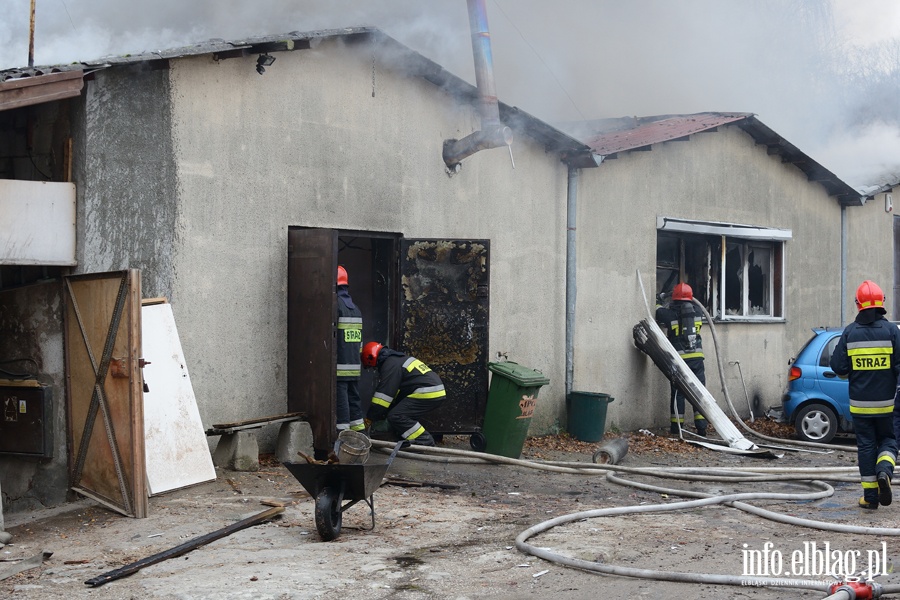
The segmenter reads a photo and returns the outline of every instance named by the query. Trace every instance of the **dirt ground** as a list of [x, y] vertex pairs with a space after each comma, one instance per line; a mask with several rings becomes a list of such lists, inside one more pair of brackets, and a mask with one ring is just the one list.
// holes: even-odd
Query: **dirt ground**
[[[6, 525], [13, 542], [0, 549], [0, 571], [43, 551], [53, 553], [42, 565], [0, 581], [0, 598], [174, 599], [239, 598], [300, 600], [314, 598], [417, 599], [628, 598], [824, 598], [827, 593], [811, 590], [678, 582], [595, 573], [526, 554], [516, 549], [515, 538], [529, 527], [561, 516], [594, 509], [673, 503], [684, 499], [672, 493], [636, 489], [608, 481], [603, 470], [572, 474], [546, 470], [548, 460], [592, 464], [592, 453], [604, 443], [580, 443], [562, 435], [528, 439], [522, 458], [545, 468], [498, 464], [474, 464], [398, 457], [388, 470], [388, 481], [374, 493], [375, 529], [367, 506], [361, 502], [344, 512], [342, 531], [336, 541], [322, 542], [315, 525], [314, 501], [285, 467], [264, 455], [259, 472], [217, 471], [217, 480], [151, 498], [149, 518], [130, 520], [85, 499], [40, 513], [6, 515]], [[789, 569], [795, 555], [807, 560], [805, 580], [822, 580], [857, 556], [865, 563], [868, 549], [889, 572], [875, 580], [884, 585], [900, 584], [892, 565], [900, 563], [900, 544], [895, 536], [832, 532], [779, 523], [722, 504], [674, 511], [583, 518], [560, 525], [527, 540], [556, 554], [592, 562], [660, 571], [747, 576], [747, 565], [769, 566]], [[620, 462], [619, 476], [666, 487], [716, 494], [744, 492], [805, 492], [811, 488], [790, 475], [778, 482], [684, 481], [626, 473], [632, 467], [694, 467], [707, 474], [723, 469], [787, 467], [855, 467], [855, 451], [811, 452], [787, 451], [781, 459], [751, 458], [700, 448], [658, 432], [627, 434], [629, 452]], [[900, 526], [900, 501], [872, 512], [858, 509], [859, 483], [830, 480], [835, 494], [818, 500], [756, 500], [748, 502], [793, 516], [831, 522], [887, 528]], [[266, 523], [247, 528], [99, 587], [87, 586], [84, 581], [182, 544], [263, 511], [273, 503], [285, 504], [285, 512]], [[830, 557], [831, 567], [817, 573], [808, 566], [808, 557], [818, 551], [818, 558]], [[443, 447], [468, 450], [468, 438], [445, 437]], [[780, 435], [789, 435], [774, 423], [757, 420], [756, 426]], [[386, 461], [386, 455], [374, 452], [370, 461]]]

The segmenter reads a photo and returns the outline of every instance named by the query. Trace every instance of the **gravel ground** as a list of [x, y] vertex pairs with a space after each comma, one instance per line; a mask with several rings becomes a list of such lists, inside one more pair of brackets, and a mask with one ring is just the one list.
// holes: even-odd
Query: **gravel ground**
[[[675, 493], [631, 488], [609, 481], [602, 470], [588, 467], [599, 444], [588, 444], [561, 435], [528, 439], [522, 457], [540, 466], [473, 464], [399, 457], [389, 468], [388, 481], [374, 493], [375, 529], [365, 503], [347, 509], [338, 539], [324, 543], [316, 530], [314, 500], [283, 466], [264, 456], [258, 473], [217, 471], [217, 480], [150, 498], [150, 517], [138, 520], [122, 517], [86, 500], [39, 513], [6, 515], [6, 525], [14, 540], [0, 551], [0, 573], [18, 560], [45, 551], [53, 554], [41, 565], [0, 581], [0, 596], [12, 598], [270, 599], [345, 598], [366, 599], [570, 598], [575, 600], [602, 597], [635, 598], [824, 598], [827, 593], [811, 590], [678, 582], [595, 573], [526, 554], [516, 548], [515, 539], [522, 531], [548, 520], [587, 510], [667, 504], [685, 500]], [[848, 560], [858, 554], [865, 563], [870, 549], [890, 573], [876, 578], [881, 584], [900, 585], [892, 565], [900, 560], [900, 546], [894, 536], [831, 532], [779, 523], [730, 507], [719, 505], [669, 511], [585, 518], [563, 523], [527, 541], [561, 556], [595, 563], [660, 571], [723, 575], [740, 578], [753, 566], [790, 569], [792, 557], [826, 556]], [[650, 484], [709, 494], [744, 492], [809, 492], [810, 485], [796, 479], [775, 482], [687, 481], [627, 473], [633, 467], [694, 467], [700, 473], [742, 468], [855, 466], [855, 451], [787, 452], [777, 460], [744, 457], [705, 449], [657, 432], [626, 434], [630, 450], [619, 464], [619, 476]], [[885, 528], [900, 526], [900, 503], [871, 512], [855, 508], [859, 485], [853, 481], [830, 481], [835, 494], [818, 500], [759, 500], [750, 503], [801, 518]], [[99, 587], [84, 584], [89, 579], [179, 545], [267, 509], [272, 504], [284, 504], [284, 512], [266, 523], [247, 528]], [[579, 473], [551, 472], [546, 465], [556, 461], [583, 463], [589, 470]], [[753, 426], [771, 436], [790, 437], [790, 429], [759, 419]], [[468, 450], [468, 439], [449, 435], [442, 446]], [[811, 575], [799, 579], [823, 581], [825, 576], [798, 562]], [[386, 456], [374, 452], [371, 461], [384, 461]], [[830, 559], [832, 571], [842, 566]]]

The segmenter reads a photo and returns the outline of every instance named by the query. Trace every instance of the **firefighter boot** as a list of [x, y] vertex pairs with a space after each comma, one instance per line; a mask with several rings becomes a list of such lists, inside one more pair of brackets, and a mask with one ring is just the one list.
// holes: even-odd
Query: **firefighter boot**
[[858, 504], [860, 508], [871, 510], [876, 510], [878, 507], [878, 499], [868, 499], [864, 496], [859, 499]]
[[697, 434], [702, 437], [707, 437], [707, 422], [705, 418], [699, 418], [694, 421], [695, 426]]
[[878, 492], [878, 500], [881, 505], [887, 506], [892, 503], [892, 497], [891, 482], [889, 474], [886, 472], [881, 472], [877, 474]]

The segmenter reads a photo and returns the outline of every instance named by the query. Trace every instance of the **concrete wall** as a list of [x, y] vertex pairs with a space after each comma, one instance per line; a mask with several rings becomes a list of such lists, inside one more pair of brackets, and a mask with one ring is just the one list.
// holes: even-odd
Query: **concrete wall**
[[[582, 174], [578, 212], [578, 272], [575, 389], [608, 393], [617, 399], [609, 406], [608, 426], [627, 430], [668, 423], [668, 382], [647, 357], [633, 346], [632, 326], [648, 316], [636, 273], [640, 271], [652, 312], [654, 306], [657, 216], [736, 223], [793, 230], [785, 250], [785, 318], [783, 322], [751, 323], [714, 323], [725, 379], [731, 400], [744, 416], [748, 411], [740, 376], [742, 371], [748, 394], [763, 406], [778, 405], [786, 382], [787, 362], [807, 338], [811, 327], [838, 323], [840, 315], [840, 206], [819, 185], [812, 183], [797, 169], [781, 162], [736, 126], [692, 136], [690, 140], [653, 145], [652, 151], [627, 153]], [[708, 390], [726, 407], [716, 361], [717, 353], [710, 327], [703, 334]]]
[[854, 300], [856, 289], [863, 280], [870, 279], [876, 282], [886, 294], [886, 302], [887, 318], [892, 319], [894, 312], [893, 303], [898, 301], [894, 298], [893, 287], [897, 284], [894, 280], [893, 228], [894, 212], [885, 212], [884, 194], [878, 194], [874, 199], [870, 200], [862, 207], [852, 207], [847, 209], [847, 235], [849, 242], [847, 257], [848, 263], [847, 267], [845, 307], [846, 322], [852, 321], [857, 313]]
[[75, 143], [74, 176], [78, 191], [77, 240], [78, 273], [104, 272], [133, 268], [141, 269], [143, 297], [173, 297], [175, 270], [174, 262], [176, 187], [169, 108], [169, 90], [168, 73], [164, 70], [148, 70], [139, 64], [99, 72], [95, 78], [86, 82], [83, 106], [73, 124]]
[[67, 476], [68, 458], [66, 438], [66, 421], [63, 334], [61, 325], [63, 308], [60, 282], [54, 282], [27, 286], [0, 293], [0, 354], [5, 361], [22, 358], [32, 359], [34, 363], [22, 362], [4, 363], [4, 368], [14, 372], [37, 373], [38, 380], [52, 388], [52, 412], [49, 416], [53, 427], [52, 458], [27, 457], [8, 455], [0, 457], [0, 476], [2, 480], [2, 509], [11, 513], [60, 504], [67, 498]]
[[441, 156], [443, 139], [463, 137], [480, 127], [476, 111], [422, 79], [410, 77], [379, 62], [373, 98], [371, 48], [324, 41], [317, 49], [281, 54], [262, 77], [255, 72], [255, 57], [217, 61], [208, 56], [172, 60], [170, 71], [132, 72], [101, 71], [88, 86], [88, 118], [82, 186], [83, 271], [141, 267], [146, 295], [166, 295], [171, 300], [204, 425], [284, 412], [286, 404], [286, 325], [287, 231], [290, 226], [324, 227], [398, 233], [408, 237], [490, 238], [491, 242], [490, 356], [501, 353], [550, 377], [551, 385], [542, 391], [533, 423], [535, 432], [553, 426], [562, 415], [564, 380], [564, 289], [566, 169], [556, 157], [519, 132], [514, 145], [516, 169], [512, 168], [506, 149], [479, 152], [465, 161], [461, 173], [448, 178]]

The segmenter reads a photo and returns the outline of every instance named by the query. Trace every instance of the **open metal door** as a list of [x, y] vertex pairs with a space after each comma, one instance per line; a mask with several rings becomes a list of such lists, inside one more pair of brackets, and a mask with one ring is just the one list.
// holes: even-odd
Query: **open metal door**
[[73, 490], [125, 515], [140, 518], [147, 517], [148, 497], [146, 486], [145, 455], [141, 366], [141, 296], [140, 273], [137, 269], [124, 271], [65, 277], [65, 338], [70, 486]]
[[424, 425], [432, 433], [458, 434], [479, 432], [483, 423], [488, 391], [489, 240], [404, 240], [400, 242], [400, 262], [401, 288], [399, 314], [399, 349], [423, 361], [442, 377], [449, 397], [440, 408], [422, 419]]
[[335, 367], [336, 351], [334, 340], [334, 325], [336, 318], [336, 295], [334, 282], [337, 263], [337, 231], [330, 229], [309, 229], [293, 228], [288, 230], [288, 343], [287, 354], [288, 412], [304, 412], [310, 424], [314, 439], [314, 446], [317, 451], [326, 451], [332, 447], [336, 438], [335, 395], [336, 391]]

